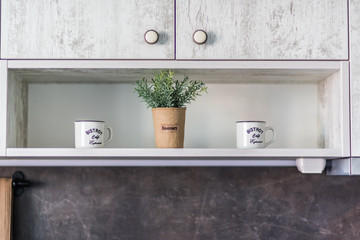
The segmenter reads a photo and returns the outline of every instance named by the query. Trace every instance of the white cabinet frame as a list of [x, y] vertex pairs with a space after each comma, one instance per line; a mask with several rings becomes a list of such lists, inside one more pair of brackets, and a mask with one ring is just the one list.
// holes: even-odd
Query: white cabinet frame
[[[90, 149], [94, 151], [69, 148], [30, 148], [22, 147], [23, 144], [9, 143], [9, 135], [0, 137], [0, 152], [4, 158], [0, 162], [0, 166], [295, 166], [296, 158], [309, 158], [336, 159], [350, 157], [349, 108], [349, 69], [348, 62], [334, 61], [253, 61], [249, 62], [235, 61], [147, 61], [123, 61], [109, 60], [105, 61], [81, 60], [2, 60], [0, 67], [1, 74], [0, 85], [1, 96], [0, 109], [2, 114], [0, 120], [1, 127], [8, 130], [6, 113], [11, 112], [11, 104], [6, 104], [7, 101], [11, 101], [7, 95], [8, 81], [14, 80], [9, 76], [15, 74], [11, 71], [26, 69], [35, 70], [54, 69], [140, 69], [146, 70], [163, 69], [207, 69], [230, 70], [239, 69], [265, 71], [269, 70], [290, 72], [299, 70], [312, 73], [306, 77], [313, 77], [319, 74], [330, 73], [329, 77], [318, 83], [325, 106], [325, 111], [319, 110], [320, 117], [325, 124], [326, 121], [327, 135], [324, 139], [325, 148], [303, 149], [255, 149], [251, 150], [202, 148], [167, 149], [139, 148], [132, 149], [118, 148]], [[16, 138], [12, 137], [16, 143]]]
[[2, 133], [0, 136], [0, 157], [6, 155], [7, 133], [7, 81], [7, 61], [5, 60], [0, 60], [0, 129], [2, 129]]

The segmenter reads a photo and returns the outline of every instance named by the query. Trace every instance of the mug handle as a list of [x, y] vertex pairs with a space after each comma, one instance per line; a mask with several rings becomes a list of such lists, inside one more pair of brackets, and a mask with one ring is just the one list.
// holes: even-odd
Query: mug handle
[[112, 136], [113, 134], [112, 133], [113, 131], [111, 127], [106, 125], [105, 124], [105, 129], [108, 129], [109, 133], [109, 139], [104, 142], [104, 144], [106, 144], [112, 140]]
[[272, 131], [273, 135], [272, 139], [270, 141], [266, 142], [265, 143], [265, 147], [266, 147], [275, 141], [276, 135], [276, 133], [274, 129], [272, 128], [274, 127], [265, 127], [265, 132], [269, 130]]

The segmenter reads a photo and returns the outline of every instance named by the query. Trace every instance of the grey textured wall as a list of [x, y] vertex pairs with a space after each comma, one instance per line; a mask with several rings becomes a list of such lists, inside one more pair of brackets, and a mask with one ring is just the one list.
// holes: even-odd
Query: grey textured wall
[[11, 176], [15, 170], [22, 170], [32, 183], [32, 187], [26, 190], [24, 195], [14, 200], [14, 240], [81, 239], [122, 240], [161, 240], [196, 239], [200, 240], [265, 239], [360, 239], [360, 177], [331, 177], [323, 175], [302, 175], [294, 168], [0, 168], [0, 176]]

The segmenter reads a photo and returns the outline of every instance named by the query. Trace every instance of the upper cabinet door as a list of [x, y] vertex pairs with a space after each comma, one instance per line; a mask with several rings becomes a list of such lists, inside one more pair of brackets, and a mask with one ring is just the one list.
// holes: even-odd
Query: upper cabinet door
[[[1, 0], [1, 58], [59, 59], [174, 59], [174, 0], [168, 0], [73, 0]], [[149, 30], [155, 30], [158, 34], [158, 40], [156, 33], [150, 32], [145, 38], [145, 33]], [[146, 42], [146, 38], [150, 42], [157, 42], [152, 44]]]
[[[348, 32], [347, 9], [347, 0], [213, 0], [177, 0], [176, 7], [176, 44], [177, 58], [182, 59], [311, 59], [348, 59]], [[201, 32], [195, 32], [199, 30], [205, 30], [206, 36]], [[206, 43], [201, 44], [206, 37]]]

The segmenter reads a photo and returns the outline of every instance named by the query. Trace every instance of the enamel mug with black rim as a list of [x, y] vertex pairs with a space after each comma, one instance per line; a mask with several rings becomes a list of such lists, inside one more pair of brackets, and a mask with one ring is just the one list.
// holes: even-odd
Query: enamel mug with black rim
[[[266, 122], [264, 121], [237, 121], [236, 124], [236, 138], [237, 148], [241, 149], [258, 148], [264, 148], [266, 147], [275, 141], [276, 135], [275, 130], [271, 127], [266, 127]], [[265, 133], [268, 131], [272, 131], [272, 138], [269, 142], [265, 142]]]

